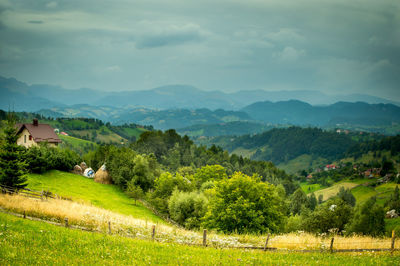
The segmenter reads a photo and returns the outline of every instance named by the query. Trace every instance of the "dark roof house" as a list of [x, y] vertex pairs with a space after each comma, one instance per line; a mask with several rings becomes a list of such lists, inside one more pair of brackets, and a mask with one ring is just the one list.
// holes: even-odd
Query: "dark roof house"
[[32, 123], [17, 124], [17, 135], [19, 135], [17, 142], [17, 144], [22, 146], [29, 147], [36, 145], [41, 142], [46, 142], [53, 146], [59, 145], [57, 144], [62, 142], [61, 140], [54, 131], [54, 130], [50, 125], [46, 124], [39, 124], [37, 119], [34, 119]]

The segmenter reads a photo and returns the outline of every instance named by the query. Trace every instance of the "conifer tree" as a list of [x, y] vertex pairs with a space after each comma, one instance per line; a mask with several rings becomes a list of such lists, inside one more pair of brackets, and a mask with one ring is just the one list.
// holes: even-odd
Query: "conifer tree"
[[26, 168], [27, 164], [24, 159], [23, 154], [25, 148], [17, 145], [17, 141], [18, 137], [16, 134], [15, 122], [15, 118], [13, 114], [8, 114], [6, 126], [4, 130], [4, 138], [1, 142], [0, 151], [0, 184], [16, 188], [22, 188], [26, 186]]

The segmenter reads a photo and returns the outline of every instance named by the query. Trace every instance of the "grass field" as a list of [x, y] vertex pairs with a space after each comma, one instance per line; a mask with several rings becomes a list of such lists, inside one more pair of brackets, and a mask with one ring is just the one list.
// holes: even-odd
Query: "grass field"
[[67, 136], [59, 134], [58, 135], [62, 141], [60, 145], [61, 148], [68, 148], [76, 152], [81, 155], [85, 154], [87, 151], [94, 150], [98, 147], [98, 144], [94, 142], [77, 138], [71, 136]]
[[54, 170], [41, 174], [28, 174], [28, 188], [41, 191], [44, 190], [48, 190], [55, 194], [71, 198], [75, 201], [85, 202], [108, 210], [126, 215], [132, 215], [133, 217], [154, 222], [163, 223], [162, 219], [155, 215], [149, 210], [139, 203], [135, 206], [133, 200], [123, 193], [120, 189], [115, 186], [96, 183], [92, 179], [88, 179], [82, 176], [64, 172]]
[[311, 193], [325, 188], [327, 188], [319, 184], [310, 184], [307, 182], [302, 182], [300, 185], [300, 186], [305, 193]]
[[124, 127], [123, 132], [126, 134], [130, 136], [135, 136], [137, 140], [138, 138], [139, 140], [140, 135], [147, 130], [143, 128], [125, 128]]
[[285, 163], [281, 163], [277, 165], [277, 167], [282, 169], [291, 174], [294, 174], [302, 170], [306, 170], [306, 171], [310, 168], [314, 169], [323, 165], [327, 164], [329, 161], [320, 157], [319, 158], [315, 158], [313, 159], [311, 155], [304, 154], [302, 155], [297, 157]]
[[341, 187], [344, 187], [346, 189], [351, 189], [355, 187], [359, 186], [359, 184], [351, 182], [340, 182], [330, 187], [315, 191], [314, 193], [317, 198], [320, 196], [318, 195], [323, 195], [323, 199], [324, 201], [336, 195], [339, 191]]
[[312, 253], [268, 252], [250, 250], [205, 248], [168, 243], [161, 243], [88, 232], [78, 231], [14, 217], [0, 212], [0, 265], [28, 265], [32, 264], [65, 265], [91, 265], [95, 264], [108, 265], [138, 265], [151, 264], [174, 265], [283, 265], [289, 264], [294, 265], [377, 265], [400, 265], [400, 257], [398, 252], [392, 255], [386, 252], [373, 253], [369, 252], [344, 254]]
[[90, 140], [93, 136], [94, 132], [95, 132], [97, 136], [96, 135], [95, 139], [101, 142], [108, 143], [112, 143], [110, 142], [116, 143], [120, 143], [122, 139], [123, 140], [126, 141], [126, 140], [117, 134], [113, 132], [108, 128], [105, 126], [103, 126], [98, 129], [77, 130], [71, 130], [72, 133], [81, 137], [88, 136]]

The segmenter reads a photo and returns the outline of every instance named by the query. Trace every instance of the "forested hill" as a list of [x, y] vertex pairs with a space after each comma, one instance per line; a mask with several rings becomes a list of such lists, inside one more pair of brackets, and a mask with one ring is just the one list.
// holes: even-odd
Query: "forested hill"
[[257, 160], [262, 160], [271, 161], [276, 164], [288, 161], [304, 154], [314, 155], [312, 156], [326, 158], [330, 160], [334, 160], [343, 157], [348, 148], [356, 144], [349, 135], [343, 134], [339, 134], [335, 132], [329, 132], [316, 128], [310, 128], [290, 127], [288, 128], [275, 129], [256, 135], [247, 135], [235, 138], [228, 144], [223, 147], [231, 152], [236, 149], [241, 148], [254, 151], [250, 158]]
[[400, 154], [400, 135], [396, 135], [398, 136], [393, 136], [384, 138], [380, 140], [373, 140], [365, 142], [358, 143], [355, 145], [349, 148], [346, 155], [349, 157], [353, 157], [357, 158], [362, 156], [364, 154], [369, 152], [390, 151], [391, 156], [395, 156], [399, 154]]
[[158, 162], [167, 170], [173, 172], [182, 169], [194, 169], [209, 165], [219, 164], [225, 168], [228, 175], [233, 174], [236, 170], [251, 176], [255, 174], [259, 175], [263, 181], [267, 181], [274, 184], [282, 184], [285, 188], [287, 193], [291, 193], [297, 188], [293, 182], [292, 177], [274, 166], [271, 162], [261, 161], [256, 161], [233, 154], [231, 155], [219, 147], [215, 146], [208, 148], [204, 146], [197, 146], [186, 136], [182, 137], [173, 130], [168, 130], [164, 132], [160, 131], [152, 131], [144, 132], [136, 142], [131, 145], [131, 148], [140, 154], [154, 154]]
[[284, 123], [296, 125], [308, 125], [321, 126], [341, 124], [366, 125], [391, 125], [394, 123], [400, 123], [400, 107], [390, 104], [369, 104], [362, 102], [351, 103], [347, 102], [340, 102], [327, 106], [313, 106], [307, 103], [295, 100], [272, 103], [268, 101], [254, 103], [241, 110], [247, 113], [254, 119], [275, 124], [280, 124]]

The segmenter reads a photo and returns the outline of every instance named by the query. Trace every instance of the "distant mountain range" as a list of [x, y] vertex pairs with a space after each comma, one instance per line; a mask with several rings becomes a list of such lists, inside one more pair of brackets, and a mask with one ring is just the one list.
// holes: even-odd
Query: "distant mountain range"
[[[252, 134], [278, 125], [316, 126], [321, 127], [347, 125], [382, 126], [399, 127], [400, 119], [400, 104], [383, 99], [367, 95], [350, 95], [330, 97], [322, 93], [314, 91], [282, 91], [278, 92], [256, 91], [243, 91], [232, 93], [202, 91], [194, 87], [181, 85], [167, 86], [145, 91], [103, 92], [91, 89], [68, 90], [61, 87], [48, 85], [28, 85], [15, 79], [0, 77], [0, 109], [7, 110], [36, 112], [46, 116], [55, 117], [85, 117], [96, 118], [115, 124], [134, 123], [145, 125], [152, 125], [157, 129], [184, 128], [179, 131], [194, 136], [201, 134], [208, 136], [216, 136], [219, 132], [241, 134]], [[349, 100], [363, 100], [367, 102], [338, 102], [328, 105], [321, 105], [328, 103], [332, 98], [339, 99], [345, 98]], [[390, 134], [396, 134], [397, 128], [392, 128]], [[306, 99], [308, 103], [300, 100]]]
[[40, 109], [49, 107], [82, 104], [87, 104], [97, 106], [109, 106], [121, 108], [132, 108], [143, 107], [153, 109], [194, 109], [207, 108], [213, 110], [217, 109], [234, 110], [238, 110], [255, 102], [262, 101], [268, 101], [272, 102], [294, 100], [306, 102], [312, 105], [328, 105], [341, 101], [352, 102], [361, 101], [372, 104], [379, 103], [389, 103], [400, 106], [400, 103], [377, 97], [363, 94], [335, 95], [327, 95], [321, 92], [309, 90], [291, 91], [266, 91], [262, 90], [240, 91], [232, 93], [227, 93], [219, 91], [204, 91], [192, 86], [184, 85], [170, 85], [148, 90], [112, 92], [107, 92], [86, 88], [71, 90], [56, 86], [44, 84], [40, 85], [30, 85], [12, 78], [5, 78], [0, 76], [0, 92], [1, 90], [0, 108], [3, 109], [13, 108], [17, 111], [36, 111]]

